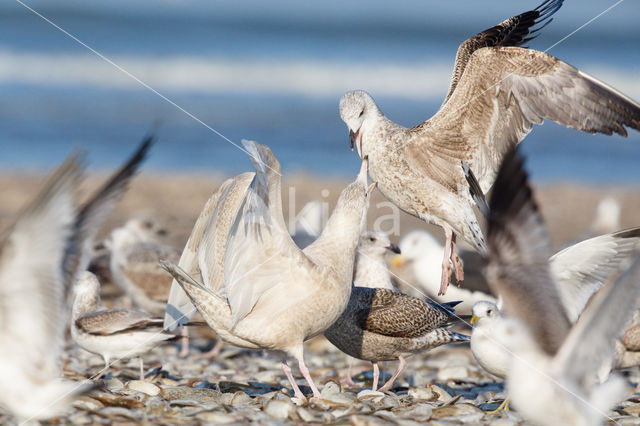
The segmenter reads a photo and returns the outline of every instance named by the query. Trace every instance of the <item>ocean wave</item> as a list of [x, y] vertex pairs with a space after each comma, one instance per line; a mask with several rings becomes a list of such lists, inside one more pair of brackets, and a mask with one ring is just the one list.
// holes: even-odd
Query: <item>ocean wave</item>
[[[451, 65], [445, 62], [421, 63], [361, 63], [329, 62], [314, 60], [267, 60], [263, 59], [243, 60], [209, 57], [183, 56], [141, 58], [130, 56], [115, 56], [110, 59], [124, 70], [160, 92], [233, 93], [296, 95], [315, 97], [336, 97], [348, 90], [365, 89], [378, 96], [418, 99], [440, 98], [446, 93], [451, 73]], [[91, 54], [68, 54], [26, 53], [0, 50], [0, 84], [24, 84], [51, 87], [88, 87], [134, 90], [141, 88], [141, 84], [129, 75], [96, 56]], [[637, 71], [610, 67], [598, 63], [583, 70], [617, 88], [633, 98], [640, 99], [640, 85], [637, 78]]]

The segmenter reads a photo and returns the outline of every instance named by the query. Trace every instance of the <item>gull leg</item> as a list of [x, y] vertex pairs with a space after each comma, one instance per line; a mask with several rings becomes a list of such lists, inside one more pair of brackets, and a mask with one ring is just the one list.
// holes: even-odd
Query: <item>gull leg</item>
[[184, 358], [188, 356], [189, 352], [189, 333], [188, 328], [186, 325], [182, 327], [181, 334], [181, 349], [179, 353], [179, 358]]
[[211, 350], [200, 355], [200, 358], [214, 358], [218, 356], [224, 344], [222, 340], [218, 337], [214, 346]]
[[391, 388], [394, 382], [402, 371], [403, 371], [406, 365], [406, 361], [405, 360], [402, 356], [399, 356], [399, 365], [397, 369], [392, 376], [379, 390], [381, 392], [389, 391]]
[[509, 397], [508, 395], [505, 399], [495, 410], [489, 411], [485, 414], [497, 414], [501, 411], [503, 410], [505, 411], [509, 411]]
[[352, 369], [354, 361], [354, 357], [347, 356], [348, 358], [348, 368], [345, 376], [341, 377], [340, 380], [340, 384], [351, 387], [355, 387], [357, 385], [353, 382], [352, 377]]
[[303, 349], [301, 345], [300, 347], [295, 349], [294, 354], [298, 361], [299, 367], [301, 373], [308, 383], [311, 388], [313, 392], [313, 396], [317, 398], [321, 397], [320, 393], [313, 380], [309, 372], [309, 371], [304, 362], [303, 355]]
[[376, 391], [377, 389], [379, 378], [379, 367], [377, 362], [372, 362], [373, 366], [373, 376], [372, 391]]
[[282, 369], [293, 388], [295, 397], [302, 400], [306, 400], [305, 396], [301, 391], [294, 378], [292, 374], [291, 369], [286, 362], [286, 359], [283, 359], [281, 366]]
[[443, 227], [445, 233], [445, 237], [444, 254], [442, 266], [441, 285], [437, 296], [445, 295], [448, 286], [451, 274], [450, 259], [452, 254], [453, 238], [453, 231], [449, 225], [445, 223]]
[[456, 234], [452, 234], [451, 251], [451, 259], [454, 267], [454, 271], [457, 282], [458, 280], [458, 286], [464, 279], [464, 275], [463, 266], [459, 256], [457, 252], [456, 245]]

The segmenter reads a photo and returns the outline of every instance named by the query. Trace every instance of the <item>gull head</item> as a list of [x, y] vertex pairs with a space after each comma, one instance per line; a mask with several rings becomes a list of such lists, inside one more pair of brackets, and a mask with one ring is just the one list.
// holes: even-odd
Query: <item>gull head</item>
[[400, 268], [409, 262], [415, 262], [424, 259], [438, 259], [444, 249], [431, 234], [422, 230], [416, 230], [409, 233], [400, 241], [399, 246], [401, 253], [395, 256], [392, 260], [392, 264], [396, 267]]
[[96, 276], [92, 273], [88, 271], [83, 271], [79, 276], [75, 284], [74, 289], [75, 296], [76, 300], [94, 299], [99, 296], [100, 292], [100, 284]]
[[380, 112], [372, 97], [367, 93], [363, 91], [351, 91], [343, 95], [339, 103], [340, 116], [349, 129], [351, 150], [356, 147], [359, 156], [363, 159], [362, 146], [362, 140], [363, 134], [371, 124], [378, 116]]
[[386, 233], [379, 231], [367, 231], [361, 235], [359, 241], [358, 250], [368, 256], [373, 257], [381, 257], [390, 252], [400, 254], [400, 249], [395, 244], [391, 243], [389, 237]]
[[127, 221], [125, 225], [112, 230], [109, 236], [105, 241], [105, 245], [112, 251], [118, 251], [130, 245], [140, 242], [150, 242], [157, 241], [162, 237], [166, 235], [167, 231], [151, 220], [134, 218]]
[[486, 319], [501, 318], [502, 316], [496, 304], [488, 301], [479, 301], [474, 304], [472, 310], [472, 316], [470, 321], [472, 326], [478, 325], [485, 321]]

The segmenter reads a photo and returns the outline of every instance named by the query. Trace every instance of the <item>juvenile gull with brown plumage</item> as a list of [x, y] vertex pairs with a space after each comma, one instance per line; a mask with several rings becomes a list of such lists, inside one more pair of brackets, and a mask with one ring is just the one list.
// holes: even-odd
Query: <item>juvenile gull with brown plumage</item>
[[353, 287], [348, 305], [335, 323], [324, 332], [327, 339], [342, 351], [355, 358], [371, 361], [374, 369], [372, 390], [376, 391], [379, 374], [378, 361], [399, 360], [399, 366], [392, 376], [379, 390], [384, 391], [390, 390], [395, 380], [406, 365], [405, 357], [448, 343], [469, 341], [469, 337], [449, 330], [447, 327], [456, 320], [455, 308], [456, 302], [443, 304], [422, 300], [392, 290], [361, 287]]
[[487, 192], [492, 184], [503, 155], [522, 140], [532, 129], [533, 124], [541, 124], [544, 118], [584, 132], [627, 135], [626, 127], [640, 129], [640, 105], [609, 86], [544, 52], [518, 47], [535, 37], [535, 32], [547, 23], [562, 4], [562, 0], [547, 0], [536, 9], [514, 17], [465, 41], [460, 45], [448, 94], [440, 109], [432, 118], [412, 128], [402, 127], [385, 117], [370, 95], [363, 91], [348, 92], [340, 100], [340, 114], [350, 131], [351, 140], [361, 157], [368, 156], [370, 162], [369, 173], [385, 196], [406, 212], [443, 228], [446, 238], [439, 293], [445, 294], [449, 281], [452, 260], [457, 281], [463, 281], [462, 265], [456, 253], [456, 236], [460, 236], [478, 251], [485, 251], [485, 241], [472, 207], [472, 199], [461, 164], [463, 160], [476, 174], [480, 191]]
[[220, 223], [212, 220], [204, 234], [199, 253], [199, 265], [205, 285], [197, 282], [177, 266], [165, 262], [163, 266], [176, 278], [207, 322], [223, 340], [240, 347], [279, 351], [282, 355], [282, 367], [298, 398], [304, 398], [286, 362], [286, 354], [297, 358], [300, 370], [317, 398], [320, 394], [304, 363], [303, 354], [303, 342], [325, 330], [336, 320], [348, 302], [351, 291], [354, 258], [359, 236], [365, 221], [369, 198], [365, 160], [357, 179], [343, 190], [334, 211], [318, 239], [303, 251], [296, 246], [287, 231], [282, 212], [280, 165], [269, 149], [254, 142], [243, 142], [256, 168], [256, 173], [242, 200], [227, 204], [224, 199], [216, 208], [231, 209], [227, 214], [234, 216], [233, 223]]

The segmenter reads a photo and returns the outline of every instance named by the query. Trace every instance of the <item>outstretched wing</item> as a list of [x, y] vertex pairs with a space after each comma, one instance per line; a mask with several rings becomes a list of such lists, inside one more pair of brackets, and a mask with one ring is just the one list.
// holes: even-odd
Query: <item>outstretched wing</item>
[[494, 293], [502, 298], [505, 314], [519, 319], [528, 325], [539, 344], [548, 353], [553, 355], [562, 343], [570, 328], [570, 323], [566, 316], [557, 288], [551, 276], [548, 260], [550, 253], [550, 242], [543, 220], [533, 199], [521, 158], [514, 149], [506, 155], [497, 177], [491, 198], [488, 225], [488, 233], [489, 261], [486, 272], [489, 285]]
[[59, 357], [62, 351], [67, 311], [65, 307], [63, 261], [75, 218], [76, 193], [80, 180], [82, 165], [75, 156], [70, 158], [53, 173], [39, 193], [19, 215], [13, 226], [0, 239], [0, 333], [2, 340], [0, 355], [5, 363], [29, 370], [37, 371], [44, 382], [59, 376]]
[[572, 381], [586, 386], [593, 378], [593, 373], [601, 367], [602, 363], [608, 360], [613, 356], [615, 349], [614, 341], [624, 333], [625, 326], [635, 311], [636, 305], [640, 296], [640, 285], [637, 278], [640, 271], [640, 258], [637, 258], [626, 272], [618, 280], [609, 283], [596, 294], [575, 325], [557, 354], [553, 361], [553, 367], [555, 371], [561, 372]]
[[559, 290], [562, 301], [570, 321], [575, 323], [591, 296], [601, 288], [609, 279], [611, 275], [619, 271], [621, 265], [635, 255], [640, 239], [640, 227], [630, 229], [596, 237], [580, 242], [557, 253], [551, 257], [550, 262], [551, 271]]
[[563, 5], [563, 0], [546, 0], [535, 9], [512, 17], [493, 27], [479, 33], [463, 42], [457, 51], [454, 68], [449, 90], [445, 99], [444, 104], [450, 98], [473, 52], [484, 47], [507, 46], [520, 46], [536, 37], [538, 32], [553, 20], [552, 15]]
[[[224, 248], [228, 231], [246, 190], [254, 175], [253, 173], [245, 173], [226, 180], [212, 195], [207, 201], [195, 223], [191, 233], [179, 260], [179, 265], [187, 274], [196, 278], [200, 275], [205, 286], [212, 289], [218, 289], [222, 281]], [[188, 296], [178, 282], [174, 278], [170, 290], [164, 322], [164, 328], [170, 330], [187, 323], [196, 311], [195, 307]]]
[[153, 142], [153, 136], [146, 137], [128, 161], [118, 170], [110, 178], [82, 207], [78, 213], [73, 226], [73, 232], [66, 251], [64, 262], [65, 284], [65, 300], [68, 300], [68, 294], [79, 273], [87, 269], [90, 259], [91, 250], [96, 234], [111, 212], [116, 203], [122, 196], [126, 190], [129, 182], [134, 177], [145, 158]]
[[315, 265], [295, 244], [287, 231], [282, 213], [280, 165], [275, 157], [267, 147], [254, 142], [242, 141], [250, 155], [256, 168], [256, 174], [247, 191], [245, 197], [231, 228], [224, 258], [224, 288], [232, 312], [233, 326], [249, 314], [264, 293], [281, 284], [286, 285], [297, 282], [314, 282], [312, 275], [317, 272]]
[[451, 173], [461, 175], [459, 169], [461, 160], [465, 161], [473, 171], [484, 193], [490, 189], [504, 154], [514, 147], [531, 131], [533, 124], [540, 124], [546, 118], [564, 126], [591, 133], [618, 134], [626, 136], [625, 126], [640, 130], [640, 105], [611, 87], [546, 53], [517, 47], [490, 47], [476, 50], [471, 56], [451, 97], [431, 119], [412, 129], [415, 134], [404, 148], [406, 157], [417, 173], [429, 175], [445, 187], [452, 187]]

